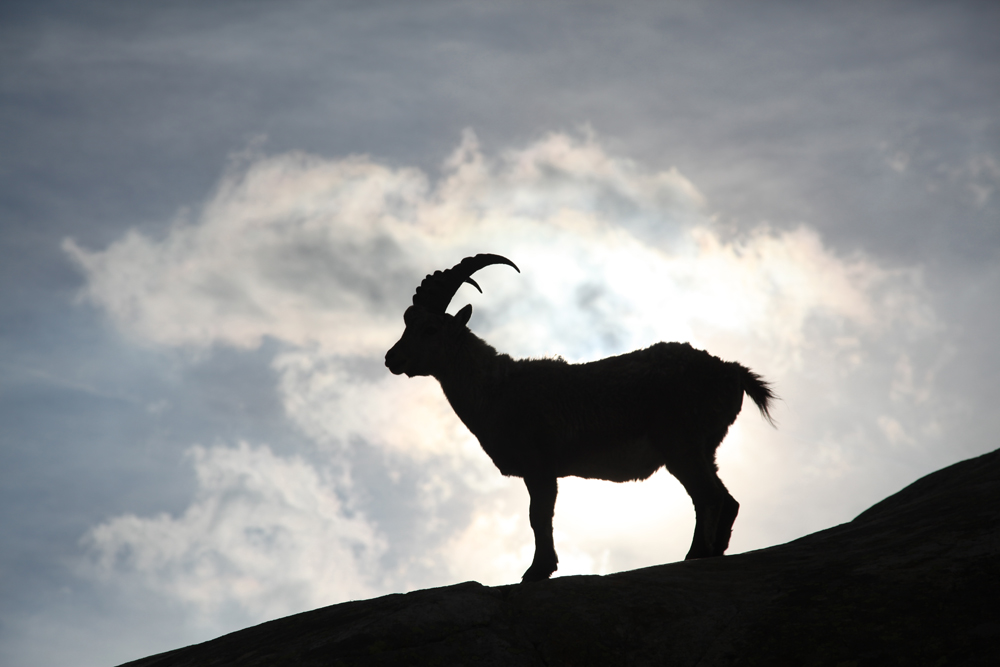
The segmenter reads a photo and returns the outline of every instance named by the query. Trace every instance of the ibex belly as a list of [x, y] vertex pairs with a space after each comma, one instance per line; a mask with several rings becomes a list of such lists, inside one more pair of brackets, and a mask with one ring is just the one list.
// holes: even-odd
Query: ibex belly
[[620, 482], [646, 479], [664, 464], [663, 456], [651, 446], [649, 439], [643, 436], [636, 439], [601, 447], [586, 447], [564, 465], [557, 473], [560, 477], [571, 476]]

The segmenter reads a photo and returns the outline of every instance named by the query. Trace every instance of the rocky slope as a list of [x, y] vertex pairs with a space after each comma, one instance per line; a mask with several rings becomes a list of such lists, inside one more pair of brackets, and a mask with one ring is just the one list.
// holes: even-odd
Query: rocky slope
[[335, 605], [256, 626], [211, 641], [129, 663], [129, 667], [384, 665], [724, 665], [998, 665], [1000, 657], [1000, 449], [928, 475], [845, 524], [773, 548], [721, 558], [671, 564], [605, 576], [565, 577], [541, 583], [490, 588], [471, 582], [448, 587]]

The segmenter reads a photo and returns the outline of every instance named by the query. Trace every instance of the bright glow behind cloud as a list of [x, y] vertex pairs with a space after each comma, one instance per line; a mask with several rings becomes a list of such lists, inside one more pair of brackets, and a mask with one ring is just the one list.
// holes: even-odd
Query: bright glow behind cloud
[[[476, 276], [486, 294], [462, 287], [452, 308], [474, 301], [473, 330], [502, 350], [519, 356], [561, 354], [571, 361], [594, 359], [665, 340], [687, 340], [725, 358], [736, 358], [778, 383], [779, 392], [855, 372], [867, 342], [891, 340], [890, 331], [930, 331], [934, 320], [921, 306], [913, 272], [885, 270], [863, 257], [840, 259], [807, 226], [784, 232], [762, 227], [745, 236], [724, 239], [706, 214], [702, 195], [679, 171], [652, 172], [605, 151], [592, 135], [580, 139], [558, 134], [490, 161], [468, 132], [436, 184], [414, 169], [392, 169], [363, 157], [328, 160], [299, 153], [259, 158], [231, 171], [195, 219], [178, 219], [160, 240], [132, 232], [103, 251], [88, 251], [67, 239], [65, 248], [87, 275], [86, 298], [106, 311], [120, 328], [144, 344], [201, 348], [222, 344], [249, 349], [268, 336], [282, 342], [285, 350], [274, 359], [287, 416], [327, 454], [348, 462], [352, 441], [359, 439], [394, 456], [425, 463], [436, 482], [416, 499], [420, 521], [438, 522], [441, 499], [459, 494], [474, 508], [467, 523], [447, 526], [448, 538], [433, 547], [454, 573], [492, 583], [513, 581], [530, 559], [525, 513], [450, 409], [434, 382], [391, 377], [381, 367], [381, 357], [402, 331], [401, 315], [422, 275], [480, 251], [504, 254], [519, 264], [522, 274], [494, 266]], [[583, 494], [567, 479], [557, 510], [557, 540], [564, 562], [562, 572], [618, 569], [683, 556], [691, 529], [675, 530], [692, 511], [673, 479], [661, 474], [641, 489], [592, 483]], [[137, 556], [128, 565], [180, 599], [194, 599], [199, 570], [172, 575], [207, 540], [244, 575], [269, 569], [282, 582], [280, 559], [251, 554], [239, 540], [217, 540], [219, 527], [197, 520], [213, 496], [244, 483], [224, 477], [206, 485], [188, 513], [178, 519], [121, 517], [94, 529], [93, 540], [108, 571], [119, 567], [112, 557], [126, 543]], [[378, 527], [346, 515], [334, 504], [301, 502], [273, 519], [287, 537], [282, 550], [309, 549], [291, 538], [317, 521], [323, 540], [354, 539], [376, 553]], [[732, 436], [749, 455], [725, 454], [733, 468], [726, 481], [738, 487], [751, 478], [758, 497], [774, 490], [791, 459], [768, 454], [759, 425], [743, 427], [745, 416]], [[369, 572], [346, 549], [338, 555], [354, 582], [305, 564], [296, 580], [312, 580], [326, 602], [343, 599], [389, 575]], [[838, 440], [840, 423], [800, 405], [801, 417], [791, 414], [780, 437]], [[210, 590], [248, 608], [263, 609], [274, 592], [249, 585]], [[896, 416], [867, 416], [872, 432], [895, 443], [911, 443]], [[766, 519], [749, 513], [733, 545], [763, 546]], [[275, 477], [256, 507], [287, 506], [281, 491], [292, 477]], [[613, 531], [594, 534], [595, 507], [617, 507], [630, 502], [630, 512], [608, 510], [595, 520]], [[818, 456], [850, 466], [844, 453], [831, 444]], [[329, 494], [317, 476], [295, 493]], [[239, 449], [245, 465], [265, 464], [257, 450]], [[268, 461], [309, 476], [303, 463]], [[237, 531], [244, 519], [221, 515]], [[440, 583], [402, 579], [409, 586]], [[820, 476], [833, 467], [819, 461]]]

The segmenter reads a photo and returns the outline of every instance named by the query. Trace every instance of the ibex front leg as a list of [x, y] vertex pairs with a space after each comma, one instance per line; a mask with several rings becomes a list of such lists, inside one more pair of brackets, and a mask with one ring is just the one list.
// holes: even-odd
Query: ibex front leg
[[529, 517], [535, 540], [535, 551], [532, 564], [521, 578], [523, 582], [546, 580], [557, 568], [558, 559], [554, 548], [553, 533], [553, 521], [554, 509], [557, 493], [557, 480], [555, 476], [549, 477], [531, 476], [524, 479], [530, 498]]

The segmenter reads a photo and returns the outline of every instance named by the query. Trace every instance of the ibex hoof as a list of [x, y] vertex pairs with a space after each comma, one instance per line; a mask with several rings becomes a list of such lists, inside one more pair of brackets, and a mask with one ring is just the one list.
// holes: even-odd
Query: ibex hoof
[[522, 577], [522, 583], [527, 582], [542, 581], [548, 579], [557, 568], [555, 565], [542, 565], [537, 563], [533, 563]]

